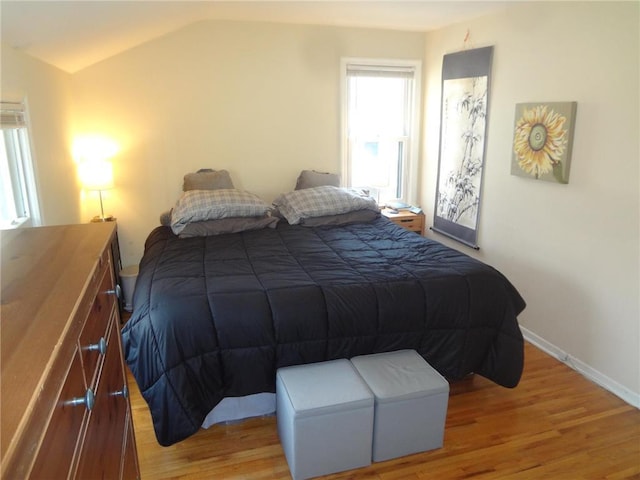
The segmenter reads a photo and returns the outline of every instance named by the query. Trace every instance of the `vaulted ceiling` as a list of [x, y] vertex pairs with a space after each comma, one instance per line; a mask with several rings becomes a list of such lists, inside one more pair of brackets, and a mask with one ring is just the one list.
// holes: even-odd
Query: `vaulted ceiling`
[[416, 31], [427, 31], [494, 12], [505, 7], [506, 2], [413, 0], [409, 1], [271, 1], [261, 0], [201, 1], [127, 0], [96, 1], [92, 0], [76, 1], [44, 0], [39, 1], [19, 0], [0, 0], [1, 37], [2, 42], [61, 69], [72, 73], [125, 50], [195, 22], [208, 19], [216, 19], [380, 28]]

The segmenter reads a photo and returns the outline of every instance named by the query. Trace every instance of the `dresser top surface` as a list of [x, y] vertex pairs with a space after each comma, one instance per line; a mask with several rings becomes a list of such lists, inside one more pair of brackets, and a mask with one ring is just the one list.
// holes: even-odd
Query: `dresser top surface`
[[115, 230], [115, 224], [104, 223], [41, 227], [0, 231], [0, 354], [1, 436], [1, 448], [3, 463], [10, 444], [20, 432], [21, 424], [43, 392], [43, 384], [62, 345], [67, 341], [74, 342], [78, 339], [64, 339], [73, 322], [103, 253], [111, 241]]

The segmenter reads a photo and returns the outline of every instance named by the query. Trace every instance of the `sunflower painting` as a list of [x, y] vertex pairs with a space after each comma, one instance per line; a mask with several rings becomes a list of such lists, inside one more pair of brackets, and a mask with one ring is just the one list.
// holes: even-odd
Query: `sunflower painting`
[[560, 183], [568, 184], [570, 158], [574, 127], [574, 121], [577, 106], [577, 102], [557, 102], [555, 103], [529, 103], [516, 105], [515, 126], [511, 172], [514, 175]]

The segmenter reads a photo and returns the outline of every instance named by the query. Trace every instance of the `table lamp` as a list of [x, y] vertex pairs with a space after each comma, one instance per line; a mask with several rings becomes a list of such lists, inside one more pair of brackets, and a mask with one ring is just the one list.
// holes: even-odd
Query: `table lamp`
[[102, 191], [114, 188], [113, 179], [113, 170], [111, 162], [105, 160], [85, 161], [80, 164], [80, 177], [83, 188], [90, 191], [96, 191], [99, 193], [101, 213], [100, 216], [95, 216], [92, 220], [93, 222], [108, 221], [114, 220], [112, 215], [104, 216]]

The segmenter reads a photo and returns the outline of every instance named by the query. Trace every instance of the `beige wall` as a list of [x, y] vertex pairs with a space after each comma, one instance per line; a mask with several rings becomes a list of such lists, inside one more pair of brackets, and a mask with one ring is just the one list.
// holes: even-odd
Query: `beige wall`
[[[471, 254], [501, 270], [515, 283], [529, 305], [520, 318], [521, 324], [559, 355], [570, 354], [573, 365], [603, 380], [636, 405], [640, 405], [639, 218], [639, 130], [639, 3], [635, 2], [618, 3], [572, 2], [568, 3], [542, 2], [527, 4], [511, 4], [504, 13], [437, 31], [426, 35], [426, 133], [422, 179], [422, 203], [431, 212], [434, 204], [437, 170], [442, 55], [461, 50], [467, 28], [476, 47], [494, 45], [487, 151], [479, 229], [479, 253], [434, 234], [435, 238]], [[516, 103], [537, 101], [578, 101], [577, 116], [569, 185], [552, 184], [509, 175]]]
[[26, 98], [29, 113], [32, 155], [36, 165], [36, 178], [39, 188], [41, 212], [43, 223], [48, 225], [59, 224], [76, 223], [80, 221], [79, 198], [75, 165], [70, 154], [70, 75], [62, 71], [2, 44], [0, 62], [0, 97], [5, 101], [21, 101]]
[[158, 222], [159, 214], [173, 205], [179, 195], [184, 174], [202, 167], [225, 168], [229, 170], [236, 187], [254, 192], [269, 202], [279, 193], [293, 189], [299, 171], [306, 168], [329, 171], [339, 171], [339, 69], [341, 56], [423, 59], [424, 53], [424, 34], [374, 30], [235, 22], [208, 21], [195, 24], [126, 52], [73, 75], [74, 98], [77, 104], [77, 132], [98, 132], [111, 136], [122, 144], [122, 152], [114, 160], [116, 189], [105, 202], [109, 211], [118, 217], [125, 263], [137, 263], [141, 256], [145, 237]]

